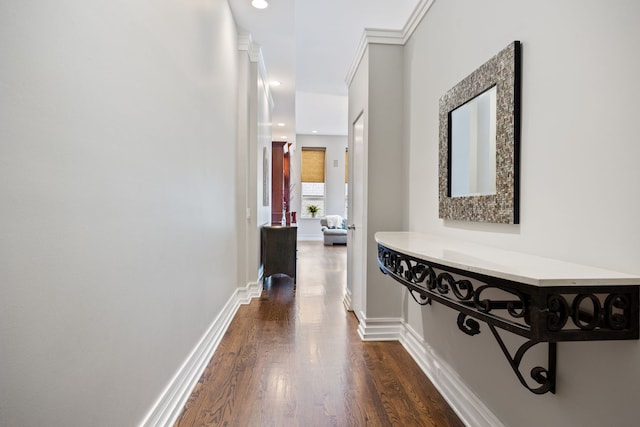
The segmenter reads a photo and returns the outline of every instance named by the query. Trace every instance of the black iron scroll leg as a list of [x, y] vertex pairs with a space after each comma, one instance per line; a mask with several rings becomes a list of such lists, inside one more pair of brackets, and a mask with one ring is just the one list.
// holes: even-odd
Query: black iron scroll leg
[[551, 388], [548, 391], [555, 395], [556, 388], [555, 390], [556, 380], [556, 372], [557, 350], [557, 342], [548, 342], [548, 370], [549, 376], [552, 380]]
[[532, 368], [530, 375], [533, 380], [541, 386], [534, 388], [528, 385], [520, 371], [520, 364], [525, 353], [531, 348], [541, 341], [528, 341], [518, 348], [513, 358], [494, 326], [488, 324], [500, 347], [522, 385], [535, 394], [543, 394], [549, 392], [555, 394], [556, 372], [557, 350], [557, 343], [553, 342], [548, 342], [548, 369], [539, 366]]
[[412, 289], [408, 289], [410, 294], [414, 300], [414, 301], [420, 305], [431, 305], [432, 301], [428, 296], [421, 294], [423, 293], [418, 293], [418, 295], [416, 298], [415, 292], [417, 292]]

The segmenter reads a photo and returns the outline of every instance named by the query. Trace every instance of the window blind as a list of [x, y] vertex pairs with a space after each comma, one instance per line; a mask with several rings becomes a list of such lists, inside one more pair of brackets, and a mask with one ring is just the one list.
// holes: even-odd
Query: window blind
[[301, 182], [325, 182], [325, 148], [315, 148], [303, 147], [301, 153]]

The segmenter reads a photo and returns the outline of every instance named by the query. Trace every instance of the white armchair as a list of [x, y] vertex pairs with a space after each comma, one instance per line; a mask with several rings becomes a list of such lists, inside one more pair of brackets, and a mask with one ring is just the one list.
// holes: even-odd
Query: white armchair
[[337, 215], [328, 215], [320, 219], [321, 230], [323, 233], [324, 241], [324, 245], [328, 246], [338, 244], [347, 244], [347, 219]]

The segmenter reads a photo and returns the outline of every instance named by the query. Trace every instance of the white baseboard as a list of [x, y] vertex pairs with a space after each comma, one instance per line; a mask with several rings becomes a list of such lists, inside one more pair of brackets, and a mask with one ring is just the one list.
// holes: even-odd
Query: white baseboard
[[367, 318], [362, 314], [357, 318], [359, 319], [358, 334], [363, 341], [400, 341], [404, 323], [402, 318]]
[[260, 296], [262, 289], [262, 282], [249, 283], [245, 288], [238, 288], [227, 302], [219, 314], [214, 320], [206, 332], [180, 367], [142, 422], [139, 427], [157, 427], [172, 426], [180, 414], [194, 387], [204, 371], [237, 311], [240, 305], [249, 303], [252, 298]]
[[237, 297], [240, 304], [250, 304], [251, 299], [255, 298], [260, 297], [262, 290], [262, 282], [253, 282], [248, 284], [245, 288], [238, 288], [237, 293]]
[[353, 311], [351, 304], [351, 291], [347, 288], [345, 288], [345, 290], [343, 300], [343, 306], [344, 304], [346, 310], [349, 311]]
[[400, 341], [405, 348], [460, 418], [467, 426], [482, 427], [504, 427], [504, 425], [464, 383], [457, 374], [422, 338], [412, 327], [403, 322], [404, 326]]

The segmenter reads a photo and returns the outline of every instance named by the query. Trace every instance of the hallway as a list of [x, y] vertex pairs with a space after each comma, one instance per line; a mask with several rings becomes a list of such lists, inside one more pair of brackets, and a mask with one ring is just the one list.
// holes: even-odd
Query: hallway
[[362, 425], [383, 426], [462, 426], [460, 421], [404, 349], [398, 342], [362, 342], [357, 333], [357, 320], [353, 314], [345, 310], [342, 302], [346, 279], [346, 246], [325, 247], [321, 242], [298, 242], [298, 278], [295, 290], [292, 280], [285, 276], [274, 277], [267, 281], [261, 297], [240, 308], [175, 425], [180, 426], [358, 426]]

